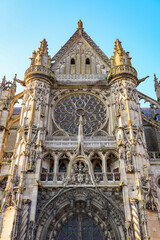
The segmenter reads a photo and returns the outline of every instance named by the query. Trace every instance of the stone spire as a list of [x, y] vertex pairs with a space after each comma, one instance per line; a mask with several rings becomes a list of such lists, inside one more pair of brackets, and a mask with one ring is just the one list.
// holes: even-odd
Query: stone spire
[[30, 58], [31, 60], [31, 66], [38, 65], [45, 66], [46, 68], [50, 68], [51, 66], [51, 57], [48, 53], [48, 45], [46, 39], [43, 39], [41, 42], [40, 46], [37, 52], [34, 50], [32, 54], [32, 58]]
[[114, 54], [111, 58], [110, 60], [111, 62], [111, 67], [110, 72], [108, 76], [108, 80], [109, 82], [115, 80], [121, 76], [122, 78], [122, 75], [128, 76], [132, 81], [138, 85], [137, 73], [135, 69], [132, 67], [131, 63], [131, 59], [129, 56], [129, 52], [125, 52], [122, 47], [121, 43], [118, 38], [117, 40], [116, 38], [114, 50]]
[[127, 65], [131, 66], [131, 58], [129, 56], [129, 52], [125, 52], [122, 47], [121, 43], [118, 38], [117, 40], [116, 38], [114, 52], [114, 56], [111, 57], [111, 67], [114, 67], [120, 65]]
[[158, 77], [157, 79], [156, 74], [154, 74], [154, 80], [155, 84], [154, 82], [155, 91], [157, 96], [157, 100], [160, 104], [160, 82], [158, 82]]

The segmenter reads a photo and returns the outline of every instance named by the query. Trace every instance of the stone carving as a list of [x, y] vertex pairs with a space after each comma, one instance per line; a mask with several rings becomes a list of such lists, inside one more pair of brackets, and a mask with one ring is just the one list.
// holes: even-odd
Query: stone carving
[[10, 87], [11, 89], [12, 83], [11, 81], [6, 81], [6, 77], [4, 76], [1, 83], [0, 88], [1, 90], [5, 91], [9, 89]]
[[27, 233], [29, 226], [29, 219], [30, 209], [31, 201], [29, 199], [25, 199], [24, 201], [23, 199], [22, 212], [20, 220], [21, 221], [19, 233], [19, 239], [22, 240], [28, 239], [27, 237]]
[[[44, 239], [44, 235], [50, 236], [54, 239], [57, 239], [58, 234], [62, 227], [65, 223], [67, 221], [73, 216], [79, 212], [83, 212], [88, 215], [92, 219], [94, 219], [95, 223], [100, 227], [104, 237], [108, 239], [121, 239], [125, 231], [124, 220], [123, 213], [119, 210], [111, 199], [106, 197], [101, 191], [97, 191], [92, 189], [82, 188], [69, 189], [65, 191], [61, 189], [57, 195], [51, 199], [49, 201], [41, 211], [37, 220], [37, 224], [35, 240], [40, 240]], [[46, 228], [49, 215], [53, 217], [51, 221], [47, 228]], [[58, 213], [58, 218], [56, 217]]]
[[129, 172], [133, 172], [134, 170], [133, 160], [132, 147], [127, 143], [125, 147], [126, 159], [126, 171]]
[[159, 202], [157, 194], [157, 188], [156, 181], [154, 177], [155, 176], [151, 176], [149, 180], [149, 191], [146, 198], [146, 207], [148, 210], [157, 211], [159, 212], [160, 209]]
[[85, 162], [79, 161], [77, 161], [73, 163], [72, 166], [71, 174], [70, 178], [68, 182], [68, 184], [92, 184], [91, 179], [89, 174], [89, 170], [88, 166]]
[[34, 240], [35, 239], [34, 235], [35, 237], [35, 231], [36, 225], [34, 221], [30, 221], [29, 223], [28, 236], [28, 240]]
[[131, 201], [130, 199], [131, 210], [132, 218], [132, 222], [134, 230], [134, 233], [135, 239], [140, 240], [142, 239], [141, 236], [140, 221], [138, 211], [138, 204], [137, 200], [133, 199]]

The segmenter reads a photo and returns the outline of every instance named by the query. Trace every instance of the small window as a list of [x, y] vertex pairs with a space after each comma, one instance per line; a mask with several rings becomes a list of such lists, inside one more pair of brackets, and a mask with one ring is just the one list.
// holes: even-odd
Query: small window
[[75, 59], [73, 57], [71, 60], [71, 64], [74, 65], [75, 63]]
[[59, 168], [59, 172], [63, 173], [67, 172], [67, 169], [65, 163], [62, 162]]
[[53, 173], [54, 171], [54, 162], [52, 160], [50, 163], [50, 173]]
[[101, 167], [99, 163], [96, 163], [95, 167], [94, 168], [94, 172], [97, 173], [102, 172]]
[[88, 57], [86, 60], [86, 64], [90, 64], [90, 59]]

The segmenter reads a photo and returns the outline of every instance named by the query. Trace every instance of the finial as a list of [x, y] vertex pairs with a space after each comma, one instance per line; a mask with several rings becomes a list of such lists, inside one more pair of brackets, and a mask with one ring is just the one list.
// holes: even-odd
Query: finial
[[78, 29], [82, 29], [83, 28], [83, 24], [81, 20], [79, 20], [77, 24], [78, 25]]

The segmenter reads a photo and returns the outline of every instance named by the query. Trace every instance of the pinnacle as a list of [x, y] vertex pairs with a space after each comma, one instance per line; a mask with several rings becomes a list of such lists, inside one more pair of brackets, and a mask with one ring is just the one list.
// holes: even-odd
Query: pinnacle
[[48, 45], [46, 39], [45, 38], [41, 41], [40, 50], [42, 52], [47, 52], [48, 48]]
[[157, 79], [156, 74], [154, 74], [154, 81], [157, 82], [158, 78]]
[[157, 79], [156, 74], [154, 74], [154, 77], [155, 87], [159, 86], [158, 77]]
[[118, 38], [117, 38], [115, 42], [115, 48], [113, 49], [118, 50], [123, 50], [121, 43]]

